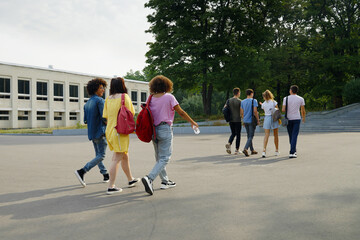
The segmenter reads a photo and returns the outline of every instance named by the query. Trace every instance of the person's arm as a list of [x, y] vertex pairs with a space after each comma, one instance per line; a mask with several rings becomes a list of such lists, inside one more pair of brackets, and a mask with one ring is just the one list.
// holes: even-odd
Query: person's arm
[[306, 113], [304, 104], [303, 106], [302, 104], [301, 108], [302, 122], [305, 123]]
[[244, 112], [242, 108], [240, 106], [240, 113], [242, 120], [244, 117]]
[[189, 122], [190, 122], [192, 127], [194, 126], [199, 127], [197, 123], [194, 121], [193, 120], [180, 106], [179, 104], [174, 107], [174, 108], [177, 113], [185, 120]]
[[254, 115], [256, 118], [259, 126], [260, 123], [259, 116], [259, 114], [257, 108], [258, 107], [254, 107]]
[[282, 108], [282, 112], [285, 112], [286, 110], [286, 105], [283, 105]]
[[107, 125], [107, 119], [103, 117], [104, 107], [104, 102], [105, 102], [104, 100], [100, 100], [100, 102], [99, 100], [97, 105], [99, 113], [99, 114], [101, 118], [105, 125], [106, 123]]
[[84, 124], [87, 124], [87, 113], [86, 115], [85, 105], [84, 107]]

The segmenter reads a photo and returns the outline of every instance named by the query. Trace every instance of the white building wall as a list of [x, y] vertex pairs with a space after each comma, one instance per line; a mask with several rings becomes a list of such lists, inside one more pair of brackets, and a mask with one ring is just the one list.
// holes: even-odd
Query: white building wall
[[[89, 80], [99, 76], [109, 82], [105, 92], [107, 98], [109, 95], [110, 81], [109, 77], [91, 75], [36, 67], [5, 63], [0, 63], [0, 78], [10, 78], [10, 99], [6, 98], [1, 98], [2, 93], [0, 91], [0, 128], [26, 128], [49, 127], [75, 126], [79, 121], [82, 125], [84, 116], [83, 109], [85, 104], [84, 93], [84, 88]], [[139, 81], [125, 79], [125, 83], [131, 98], [131, 91], [137, 91], [137, 104], [134, 105], [136, 112], [140, 111], [141, 97], [141, 92], [146, 92], [147, 97], [149, 93], [148, 83]], [[18, 79], [29, 81], [30, 91], [30, 99], [18, 99]], [[37, 89], [37, 82], [47, 82], [47, 100], [38, 100]], [[54, 101], [54, 83], [58, 83], [63, 84], [63, 101]], [[78, 95], [77, 102], [70, 102], [70, 85], [74, 85], [78, 86]], [[2, 112], [8, 112], [8, 120], [1, 120], [2, 116]], [[27, 120], [19, 120], [20, 118], [24, 119], [24, 112], [27, 111]]]

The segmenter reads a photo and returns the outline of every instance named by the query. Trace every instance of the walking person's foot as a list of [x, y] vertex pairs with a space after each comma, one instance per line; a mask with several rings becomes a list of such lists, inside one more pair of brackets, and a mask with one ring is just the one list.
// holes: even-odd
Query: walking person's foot
[[240, 151], [237, 149], [236, 149], [234, 154], [236, 155], [240, 154]]
[[109, 174], [107, 173], [105, 174], [103, 174], [103, 182], [105, 183], [109, 182]]
[[160, 189], [165, 189], [172, 188], [176, 186], [176, 183], [170, 180], [167, 182], [162, 182], [161, 185]]
[[265, 158], [266, 156], [266, 152], [264, 150], [262, 153], [262, 157]]
[[254, 150], [252, 150], [251, 153], [251, 155], [255, 155], [259, 153], [258, 152]]
[[145, 188], [145, 190], [148, 194], [153, 195], [154, 189], [153, 191], [153, 187], [152, 180], [147, 176], [146, 176], [142, 178], [142, 182]]
[[249, 156], [248, 152], [245, 148], [243, 151], [243, 153], [247, 158]]
[[140, 180], [140, 178], [133, 178], [133, 180], [128, 182], [128, 187], [130, 188], [135, 186]]
[[75, 174], [82, 186], [85, 187], [86, 185], [85, 181], [84, 180], [84, 176], [86, 172], [82, 169], [78, 169], [80, 170], [75, 170]]
[[279, 156], [280, 154], [280, 152], [279, 151], [275, 151], [275, 156]]
[[231, 154], [231, 145], [232, 144], [228, 143], [224, 146], [226, 147], [226, 152], [229, 154]]
[[114, 186], [113, 188], [108, 188], [107, 192], [105, 192], [109, 195], [111, 195], [115, 193], [119, 193], [123, 191], [122, 190], [121, 188], [118, 188]]

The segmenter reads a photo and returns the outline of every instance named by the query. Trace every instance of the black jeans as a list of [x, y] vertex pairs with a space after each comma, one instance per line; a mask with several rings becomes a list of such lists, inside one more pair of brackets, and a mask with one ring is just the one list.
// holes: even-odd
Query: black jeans
[[239, 149], [240, 145], [241, 130], [242, 126], [241, 127], [241, 122], [230, 122], [231, 135], [228, 142], [229, 142], [231, 145], [236, 135], [236, 149]]

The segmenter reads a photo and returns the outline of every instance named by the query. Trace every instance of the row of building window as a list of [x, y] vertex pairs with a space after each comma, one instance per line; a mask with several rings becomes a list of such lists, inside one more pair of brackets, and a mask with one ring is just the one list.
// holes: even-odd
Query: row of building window
[[[30, 100], [30, 81], [26, 80], [18, 79], [18, 99], [26, 100]], [[0, 98], [10, 98], [10, 78], [0, 78]], [[37, 100], [47, 101], [47, 82], [43, 82], [37, 81], [36, 86]], [[63, 84], [58, 83], [54, 83], [53, 93], [54, 95], [54, 101], [64, 101], [64, 97]], [[79, 90], [77, 85], [69, 85], [69, 102], [79, 102]], [[138, 98], [137, 97], [137, 91], [131, 91], [131, 99], [134, 105], [137, 105]], [[141, 101], [142, 103], [146, 102], [147, 96], [147, 92], [141, 92]], [[84, 90], [84, 102], [88, 102], [89, 96], [85, 85]], [[105, 100], [105, 93], [103, 97]]]
[[[18, 120], [29, 120], [29, 112], [27, 111], [19, 111], [18, 114]], [[10, 112], [8, 111], [0, 111], [0, 120], [9, 120], [10, 118]], [[46, 115], [47, 115], [45, 111], [37, 111], [37, 120], [46, 120]], [[55, 112], [54, 115], [54, 120], [62, 120], [63, 118], [63, 113], [61, 112]], [[78, 114], [75, 112], [70, 112], [69, 115], [69, 120], [78, 120]]]

